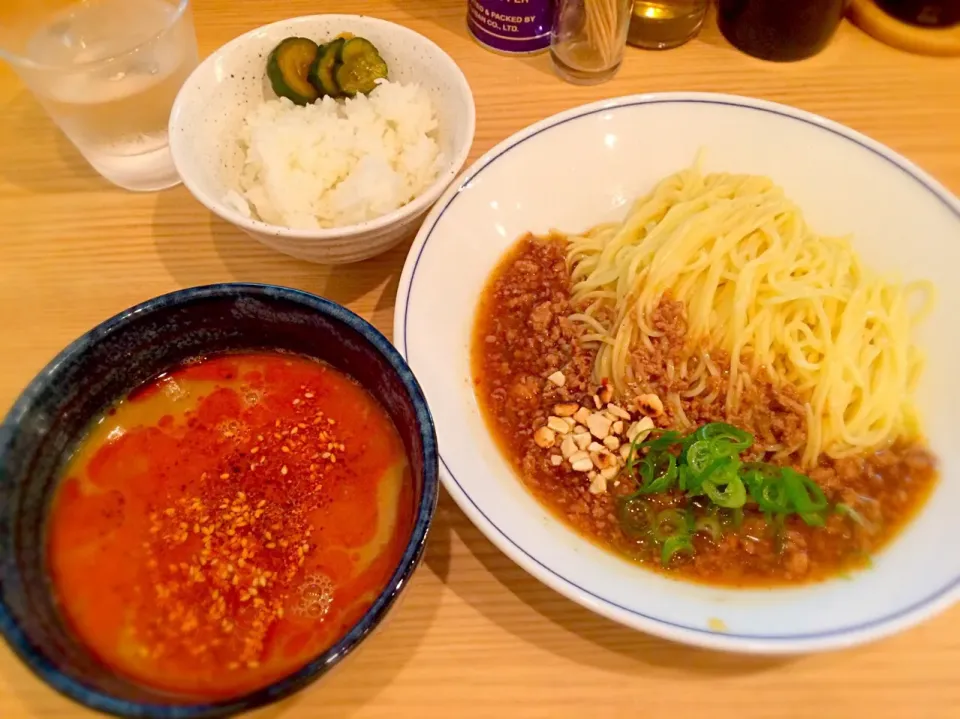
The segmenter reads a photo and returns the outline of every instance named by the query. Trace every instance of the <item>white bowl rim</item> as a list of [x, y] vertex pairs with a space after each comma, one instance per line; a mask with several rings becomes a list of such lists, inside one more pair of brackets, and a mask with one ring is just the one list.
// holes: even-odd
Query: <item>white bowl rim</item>
[[[468, 494], [447, 465], [440, 446], [441, 479], [446, 489], [475, 526], [498, 548], [535, 578], [580, 605], [619, 623], [663, 638], [709, 649], [768, 655], [789, 655], [847, 648], [892, 635], [917, 624], [945, 610], [960, 599], [960, 575], [925, 598], [886, 616], [863, 623], [821, 632], [791, 635], [772, 635], [719, 632], [698, 626], [668, 621], [632, 610], [575, 583], [541, 562], [490, 520]], [[699, 92], [664, 92], [629, 95], [578, 106], [544, 119], [514, 134], [491, 149], [466, 169], [437, 202], [425, 220], [409, 251], [400, 279], [395, 307], [394, 342], [404, 359], [410, 361], [407, 349], [407, 312], [414, 278], [421, 255], [437, 223], [457, 196], [488, 166], [517, 146], [540, 133], [578, 118], [617, 108], [666, 103], [720, 105], [767, 113], [812, 125], [858, 145], [881, 158], [929, 191], [960, 220], [960, 201], [942, 184], [912, 162], [870, 137], [822, 116], [775, 102], [730, 94]]]
[[[214, 51], [195, 68], [178, 93], [172, 108], [168, 128], [173, 162], [184, 185], [209, 210], [223, 219], [249, 232], [265, 234], [281, 237], [321, 241], [344, 238], [376, 231], [403, 221], [420, 213], [433, 204], [460, 171], [472, 148], [476, 127], [476, 108], [472, 89], [461, 68], [446, 51], [427, 37], [403, 25], [367, 15], [331, 13], [299, 16], [278, 21], [255, 28], [231, 40]], [[217, 198], [213, 198], [198, 187], [191, 177], [182, 171], [177, 159], [181, 133], [175, 131], [186, 102], [183, 90], [199, 73], [228, 53], [241, 46], [255, 35], [271, 30], [277, 26], [306, 24], [321, 19], [325, 21], [348, 21], [360, 19], [387, 27], [433, 48], [449, 61], [450, 67], [467, 105], [468, 123], [467, 141], [458, 149], [448, 169], [412, 201], [395, 210], [370, 220], [340, 227], [313, 229], [295, 229], [269, 223], [244, 216]]]

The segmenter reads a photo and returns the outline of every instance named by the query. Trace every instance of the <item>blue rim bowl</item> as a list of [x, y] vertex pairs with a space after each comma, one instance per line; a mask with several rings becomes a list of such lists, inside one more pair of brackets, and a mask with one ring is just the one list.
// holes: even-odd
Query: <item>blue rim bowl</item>
[[[309, 293], [278, 286], [230, 283], [187, 289], [158, 297], [120, 313], [74, 341], [39, 373], [20, 396], [0, 426], [0, 631], [11, 648], [36, 675], [62, 694], [90, 708], [118, 716], [151, 719], [194, 719], [229, 716], [276, 702], [318, 679], [349, 654], [378, 626], [409, 581], [422, 556], [438, 498], [438, 454], [433, 420], [419, 384], [401, 356], [379, 331], [349, 310]], [[416, 509], [412, 533], [398, 566], [369, 610], [338, 642], [301, 669], [264, 688], [233, 699], [206, 703], [191, 703], [120, 677], [95, 658], [71, 633], [58, 609], [46, 565], [44, 533], [46, 511], [55, 492], [59, 471], [93, 419], [129, 391], [173, 365], [193, 357], [232, 350], [283, 350], [320, 359], [352, 376], [381, 402], [396, 426], [407, 450], [415, 486]]]

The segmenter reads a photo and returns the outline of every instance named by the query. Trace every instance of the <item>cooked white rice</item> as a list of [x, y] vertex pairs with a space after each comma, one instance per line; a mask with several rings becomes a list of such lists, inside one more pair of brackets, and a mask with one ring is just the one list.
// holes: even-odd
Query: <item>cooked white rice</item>
[[237, 192], [230, 192], [225, 200], [247, 215], [252, 214], [268, 223], [294, 228], [311, 229], [344, 226], [379, 217], [410, 202], [437, 178], [442, 158], [436, 138], [437, 114], [427, 93], [418, 85], [383, 82], [369, 95], [337, 102], [327, 96], [313, 105], [298, 106], [286, 99], [270, 100], [252, 110], [244, 119], [239, 141], [245, 158]]

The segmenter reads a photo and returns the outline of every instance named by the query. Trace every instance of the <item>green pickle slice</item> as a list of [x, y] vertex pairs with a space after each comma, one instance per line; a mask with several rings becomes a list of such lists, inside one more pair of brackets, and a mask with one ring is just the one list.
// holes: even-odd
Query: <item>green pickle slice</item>
[[310, 69], [318, 54], [318, 45], [311, 40], [298, 37], [291, 37], [283, 40], [270, 54], [267, 65], [267, 74], [274, 91], [278, 96], [287, 98], [299, 105], [306, 105], [316, 101], [319, 96], [317, 89], [311, 84], [308, 77]]
[[322, 48], [309, 70], [309, 80], [318, 92], [323, 95], [327, 95], [336, 98], [342, 95], [340, 88], [336, 82], [335, 75], [340, 52], [346, 41], [342, 38], [336, 38]]
[[355, 37], [346, 41], [340, 50], [339, 57], [340, 63], [335, 71], [335, 80], [341, 91], [348, 96], [354, 96], [359, 93], [368, 94], [377, 86], [377, 80], [388, 78], [388, 67], [376, 48], [370, 41], [360, 37]]

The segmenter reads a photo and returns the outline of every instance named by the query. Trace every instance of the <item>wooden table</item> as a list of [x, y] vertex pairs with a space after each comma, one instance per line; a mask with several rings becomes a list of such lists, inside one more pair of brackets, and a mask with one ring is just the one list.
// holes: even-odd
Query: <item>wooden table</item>
[[[319, 684], [260, 714], [264, 717], [556, 717], [585, 715], [676, 718], [681, 717], [960, 717], [960, 607], [898, 637], [855, 650], [793, 659], [757, 659], [695, 650], [630, 631], [588, 612], [538, 583], [498, 552], [444, 495], [433, 529], [425, 562], [389, 625], [339, 670]], [[5, 410], [32, 376], [66, 343], [108, 316], [155, 295], [193, 285], [232, 280], [278, 283], [309, 290], [351, 307], [387, 333], [391, 332], [395, 293], [407, 246], [361, 264], [333, 270], [277, 255], [210, 214], [181, 187], [158, 194], [130, 194], [111, 187], [92, 172], [6, 67], [0, 69], [0, 300], [3, 350], [0, 354], [0, 410]], [[738, 93], [786, 103], [827, 116], [867, 134], [901, 152], [960, 194], [960, 60], [923, 59], [884, 47], [847, 24], [819, 57], [791, 65], [766, 64], [736, 52], [721, 38], [711, 18], [698, 40], [664, 54], [629, 50], [621, 74], [609, 84], [584, 89], [565, 84], [552, 75], [547, 56], [508, 58], [485, 52], [468, 37], [464, 23], [466, 0], [284, 0], [196, 0], [195, 15], [203, 54], [247, 30], [284, 17], [323, 12], [362, 12], [403, 23], [437, 41], [462, 66], [475, 92], [478, 118], [472, 160], [506, 136], [541, 118], [582, 103], [622, 94], [671, 90], [694, 90]], [[0, 649], [0, 717], [7, 719], [90, 716], [37, 681], [5, 648]]]

